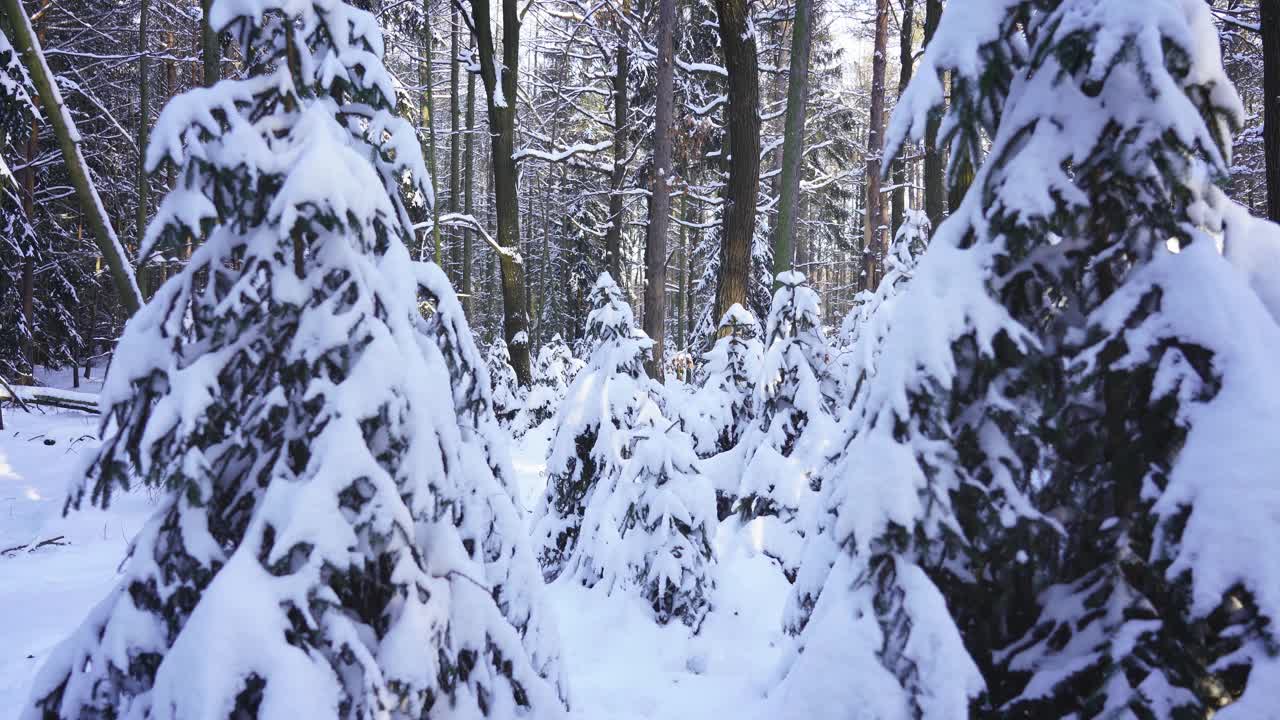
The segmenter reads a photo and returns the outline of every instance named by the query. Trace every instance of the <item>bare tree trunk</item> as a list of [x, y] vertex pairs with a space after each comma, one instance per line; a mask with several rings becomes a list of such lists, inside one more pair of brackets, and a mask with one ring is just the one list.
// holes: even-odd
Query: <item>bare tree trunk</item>
[[[419, 76], [424, 88], [421, 98], [420, 127], [424, 125], [427, 135], [427, 146], [424, 153], [428, 161], [428, 168], [433, 192], [438, 194], [437, 151], [437, 142], [434, 118], [434, 96], [433, 37], [429, 0], [424, 0], [423, 5], [424, 18], [423, 43], [425, 58], [419, 63]], [[434, 263], [438, 266], [443, 266], [441, 230], [439, 220], [440, 213], [439, 208], [440, 204], [438, 196], [431, 206], [432, 220], [431, 233]]]
[[[942, 153], [937, 146], [937, 139], [940, 126], [940, 114], [936, 112], [931, 114], [927, 122], [924, 143], [924, 199], [925, 211], [933, 227], [937, 227], [943, 219], [945, 198], [944, 183], [944, 166]], [[940, 20], [942, 11], [942, 0], [926, 0], [926, 10], [924, 43], [926, 47], [931, 40]]]
[[651, 358], [646, 366], [649, 376], [661, 382], [664, 378], [664, 366], [667, 239], [669, 223], [672, 162], [673, 40], [675, 18], [675, 0], [659, 0], [659, 6], [656, 73], [657, 79], [654, 148], [654, 169], [650, 183], [651, 192], [646, 243], [646, 278], [644, 294], [644, 330], [654, 342]]
[[[605, 240], [607, 271], [621, 287], [626, 287], [621, 272], [621, 241], [624, 222], [624, 184], [626, 171], [629, 100], [627, 84], [629, 68], [629, 50], [627, 44], [626, 25], [620, 19], [617, 26], [619, 36], [615, 59], [615, 71], [613, 79], [613, 100], [614, 118], [613, 151], [614, 161], [610, 179], [609, 222]], [[629, 9], [630, 1], [624, 0], [621, 12], [626, 13]]]
[[[900, 71], [898, 93], [899, 100], [911, 80], [913, 68], [913, 58], [914, 0], [902, 0], [903, 6], [900, 22]], [[907, 199], [906, 192], [908, 177], [906, 170], [906, 162], [899, 158], [893, 163], [893, 179], [894, 189], [892, 193], [891, 218], [891, 232], [895, 236], [904, 219]]]
[[[139, 83], [139, 112], [137, 138], [138, 152], [136, 172], [137, 195], [136, 236], [137, 249], [141, 249], [147, 223], [149, 186], [145, 163], [149, 132], [150, 93], [148, 41], [150, 6], [150, 0], [141, 0], [139, 14], [138, 59]], [[148, 297], [153, 290], [150, 286], [147, 258], [139, 257], [143, 282], [143, 295]]]
[[1264, 58], [1263, 126], [1269, 218], [1273, 221], [1280, 222], [1280, 0], [1260, 0], [1259, 14]]
[[[473, 217], [474, 209], [473, 187], [474, 183], [474, 142], [475, 116], [475, 74], [468, 71], [468, 88], [465, 123], [466, 133], [463, 152], [464, 156], [464, 214]], [[473, 231], [468, 227], [463, 229], [463, 251], [461, 291], [463, 295], [464, 314], [471, 320], [473, 311], [472, 284], [473, 244]]]
[[512, 366], [521, 385], [531, 385], [531, 375], [523, 261], [520, 251], [520, 211], [517, 190], [517, 164], [513, 156], [515, 140], [520, 22], [518, 0], [503, 0], [502, 30], [503, 34], [501, 67], [498, 65], [490, 15], [489, 0], [470, 0], [472, 32], [475, 37], [482, 78], [486, 88], [497, 222], [497, 241], [502, 250], [499, 257], [503, 301], [504, 337], [509, 347]]
[[721, 260], [713, 322], [717, 322], [734, 303], [746, 306], [751, 272], [751, 251], [756, 219], [756, 205], [759, 182], [760, 130], [758, 58], [755, 35], [750, 22], [748, 0], [716, 0], [719, 17], [719, 30], [728, 76], [728, 102], [726, 108], [726, 125], [729, 136], [729, 175], [725, 191]]
[[883, 148], [884, 107], [889, 0], [876, 0], [875, 32], [873, 49], [869, 128], [867, 138], [866, 181], [866, 216], [864, 258], [865, 288], [876, 288], [880, 275], [880, 263], [886, 243], [883, 236], [885, 223], [881, 176]]
[[[456, 7], [453, 7], [450, 19], [450, 118], [449, 213], [457, 213], [461, 210], [459, 195], [460, 189], [461, 151], [460, 124], [461, 108], [460, 85], [460, 65], [457, 59], [460, 51], [460, 43], [459, 20]], [[463, 259], [463, 250], [457, 227], [449, 232], [449, 242], [454, 270], [453, 281], [460, 285]]]
[[688, 243], [689, 237], [687, 223], [689, 215], [688, 204], [688, 195], [687, 177], [685, 191], [681, 196], [681, 206], [680, 215], [683, 221], [680, 225], [679, 237], [680, 249], [678, 261], [678, 283], [677, 306], [676, 342], [678, 350], [683, 350], [686, 346], [686, 317], [688, 310], [687, 296], [689, 291], [690, 264]]
[[[34, 259], [29, 256], [23, 260], [20, 287], [21, 302], [23, 318], [28, 332], [28, 338], [24, 352], [26, 365], [22, 374], [14, 379], [18, 385], [34, 385], [35, 347], [34, 293]], [[23, 188], [22, 197], [23, 209], [27, 222], [34, 222], [34, 195], [36, 168], [39, 146], [39, 123], [37, 118], [32, 117], [26, 145], [26, 165], [23, 171]], [[33, 99], [38, 110], [40, 100]]]
[[201, 0], [202, 16], [200, 24], [200, 42], [202, 54], [203, 72], [203, 83], [205, 87], [211, 87], [221, 79], [221, 50], [220, 33], [210, 26], [208, 19], [213, 0]]
[[773, 268], [776, 288], [778, 275], [792, 268], [794, 251], [796, 219], [803, 154], [808, 95], [812, 0], [796, 0], [787, 97], [779, 208], [774, 240], [774, 261]]

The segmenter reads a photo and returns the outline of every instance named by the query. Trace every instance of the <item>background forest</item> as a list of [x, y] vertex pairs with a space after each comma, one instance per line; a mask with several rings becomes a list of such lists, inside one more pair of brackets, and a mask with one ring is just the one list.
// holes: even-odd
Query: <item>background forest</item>
[[[731, 303], [717, 297], [723, 252], [729, 252], [731, 282], [757, 319], [768, 315], [772, 274], [791, 265], [805, 273], [822, 300], [823, 324], [836, 328], [863, 289], [874, 288], [888, 243], [909, 208], [924, 210], [934, 228], [962, 198], [973, 170], [924, 143], [904, 148], [886, 184], [878, 176], [884, 124], [941, 14], [942, 0], [845, 0], [676, 2], [673, 32], [673, 102], [669, 122], [669, 215], [659, 257], [646, 257], [650, 188], [655, 172], [658, 0], [517, 2], [495, 5], [491, 31], [472, 32], [481, 4], [387, 0], [370, 6], [382, 27], [402, 115], [414, 121], [438, 198], [429, 216], [418, 217], [417, 258], [439, 260], [457, 289], [482, 345], [527, 330], [528, 347], [512, 344], [512, 362], [522, 383], [530, 383], [530, 358], [556, 333], [574, 344], [586, 327], [586, 295], [600, 270], [610, 270], [667, 362], [683, 367], [707, 349], [716, 322]], [[169, 97], [242, 71], [234, 42], [209, 32], [198, 3], [161, 0], [25, 2], [69, 111], [85, 140], [80, 144], [108, 218], [132, 256], [158, 203], [177, 181], [172, 168], [152, 175], [141, 170], [149, 129]], [[14, 113], [0, 135], [12, 175], [0, 199], [6, 230], [0, 248], [0, 325], [16, 330], [0, 336], [0, 375], [22, 382], [38, 366], [100, 372], [127, 316], [118, 301], [49, 124]], [[1215, 1], [1226, 70], [1242, 95], [1247, 115], [1237, 138], [1228, 195], [1260, 215], [1267, 215], [1262, 13], [1272, 4], [1250, 0]], [[192, 248], [163, 246], [139, 261], [139, 286], [146, 297], [185, 262]], [[789, 108], [799, 119], [798, 195], [785, 203], [784, 145]], [[797, 102], [787, 102], [797, 38], [810, 47]], [[725, 44], [721, 37], [733, 23], [754, 28], [754, 42]], [[726, 198], [755, 197], [755, 213], [725, 214]], [[490, 132], [509, 145], [513, 162], [494, 164]], [[662, 290], [661, 304], [644, 297], [647, 276]], [[1280, 150], [1273, 148], [1272, 193], [1276, 191]], [[797, 9], [808, 18], [808, 33], [796, 32]], [[495, 86], [495, 67], [512, 67]]]

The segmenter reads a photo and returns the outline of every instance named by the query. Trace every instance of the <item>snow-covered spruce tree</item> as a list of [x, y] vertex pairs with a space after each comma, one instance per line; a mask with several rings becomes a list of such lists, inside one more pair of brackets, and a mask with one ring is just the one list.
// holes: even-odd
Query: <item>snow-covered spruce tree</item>
[[491, 399], [493, 412], [503, 427], [509, 428], [522, 408], [521, 391], [516, 374], [510, 363], [510, 355], [505, 341], [499, 336], [490, 347], [486, 359], [488, 373], [491, 379]]
[[[988, 294], [984, 280], [988, 256], [979, 248], [962, 248], [959, 222], [945, 223], [898, 300], [879, 309], [886, 332], [877, 353], [854, 353], [844, 368], [858, 389], [829, 459], [818, 470], [820, 490], [783, 626], [797, 637], [797, 650], [772, 698], [791, 712], [858, 715], [892, 720], [969, 717], [970, 704], [984, 690], [984, 680], [967, 648], [941, 589], [968, 588], [961, 582], [978, 572], [982, 557], [960, 523], [960, 500], [965, 489], [986, 477], [967, 470], [955, 443], [958, 428], [970, 420], [983, 396], [973, 396], [960, 378], [993, 361], [995, 345], [1019, 347], [1028, 342], [1025, 333]], [[1014, 522], [1028, 502], [1024, 496], [996, 485], [1005, 476], [985, 484], [974, 505]], [[832, 666], [844, 667], [857, 681], [835, 688], [822, 679]], [[952, 347], [973, 348], [973, 353], [955, 354]]]
[[694, 392], [688, 405], [677, 410], [683, 429], [693, 437], [696, 453], [705, 458], [730, 449], [735, 446], [753, 419], [752, 405], [755, 383], [759, 375], [763, 352], [760, 327], [755, 318], [739, 304], [734, 303], [721, 319], [715, 344], [703, 357], [705, 362], [699, 371], [701, 386]]
[[461, 303], [442, 269], [432, 263], [415, 263], [419, 295], [430, 304], [430, 315], [418, 322], [421, 341], [434, 343], [448, 367], [461, 444], [462, 461], [456, 472], [465, 477], [455, 485], [460, 495], [445, 500], [469, 556], [484, 567], [485, 580], [499, 609], [523, 639], [525, 649], [539, 674], [557, 687], [561, 700], [567, 699], [556, 628], [544, 599], [542, 577], [517, 504], [507, 438], [494, 415], [488, 372], [469, 327]]
[[589, 496], [581, 527], [581, 535], [563, 573], [588, 587], [603, 586], [609, 593], [637, 591], [649, 602], [660, 625], [675, 619], [697, 629], [708, 608], [713, 582], [710, 566], [713, 560], [711, 544], [716, 521], [715, 499], [710, 482], [699, 473], [691, 439], [663, 417], [649, 418], [648, 424], [629, 433], [624, 462], [608, 464]]
[[535, 363], [533, 384], [515, 427], [519, 431], [527, 430], [539, 425], [553, 417], [574, 378], [582, 366], [582, 362], [574, 358], [568, 346], [557, 332], [551, 340], [540, 348]]
[[778, 289], [774, 292], [767, 318], [764, 339], [766, 354], [779, 344], [795, 345], [800, 349], [814, 377], [819, 380], [825, 390], [828, 385], [828, 369], [830, 349], [822, 325], [822, 312], [818, 294], [809, 286], [803, 272], [789, 271], [777, 275]]
[[620, 289], [607, 272], [601, 274], [589, 297], [592, 308], [584, 337], [585, 346], [594, 348], [585, 368], [579, 372], [554, 418], [556, 430], [548, 452], [546, 492], [535, 514], [533, 535], [544, 576], [549, 581], [559, 577], [576, 548], [588, 502], [601, 478], [622, 472], [631, 431], [647, 415], [659, 414], [643, 364], [653, 342], [635, 325], [634, 317]]
[[14, 177], [5, 160], [5, 153], [9, 151], [9, 146], [24, 138], [30, 129], [31, 121], [37, 114], [32, 98], [33, 87], [19, 56], [4, 33], [0, 33], [0, 186], [15, 184]]
[[[1227, 266], [1201, 228], [1216, 228], [1223, 200], [1211, 181], [1225, 167], [1222, 147], [1239, 106], [1220, 69], [1207, 6], [1180, 0], [1141, 4], [1082, 2], [1011, 3], [1000, 0], [949, 10], [895, 119], [893, 150], [909, 125], [919, 134], [942, 99], [941, 70], [954, 73], [950, 117], [954, 155], [977, 156], [983, 134], [992, 137], [991, 150], [963, 204], [942, 227], [893, 310], [875, 369], [855, 397], [844, 450], [824, 476], [846, 478], [829, 489], [826, 541], [811, 543], [789, 614], [807, 646], [787, 678], [795, 692], [822, 648], [837, 652], [850, 596], [876, 608], [883, 645], [877, 660], [892, 671], [910, 716], [963, 716], [979, 682], [944, 684], [931, 673], [947, 665], [918, 654], [920, 633], [963, 634], [967, 647], [988, 675], [989, 712], [1000, 717], [1205, 717], [1244, 694], [1220, 716], [1264, 717], [1275, 704], [1274, 569], [1244, 561], [1246, 543], [1277, 534], [1268, 471], [1248, 459], [1265, 455], [1256, 427], [1274, 427], [1279, 400], [1255, 370], [1274, 346], [1275, 328], [1240, 274]], [[1062, 549], [1034, 535], [1036, 512], [1022, 500], [1040, 473], [1049, 483], [1036, 499], [1061, 523]], [[899, 600], [942, 587], [951, 613], [924, 613]], [[885, 583], [887, 561], [902, 579], [911, 568], [927, 568], [929, 584]], [[1042, 620], [1009, 650], [993, 657], [991, 649], [1018, 637], [1039, 611]], [[1249, 341], [1224, 331], [1228, 317], [1249, 323]]]
[[87, 498], [103, 506], [136, 479], [161, 490], [160, 507], [133, 542], [120, 583], [52, 657], [36, 679], [26, 717], [424, 717], [428, 715], [511, 717], [558, 712], [560, 703], [484, 584], [485, 568], [470, 557], [450, 511], [468, 479], [460, 474], [465, 452], [454, 407], [437, 389], [450, 384], [449, 367], [438, 349], [418, 339], [414, 273], [405, 245], [413, 235], [399, 183], [407, 175], [429, 199], [422, 158], [411, 126], [390, 114], [394, 86], [381, 63], [382, 39], [372, 14], [332, 0], [286, 4], [215, 0], [209, 21], [238, 38], [248, 71], [244, 77], [188, 92], [171, 102], [157, 122], [147, 161], [152, 170], [168, 159], [182, 168], [180, 185], [164, 200], [144, 244], [201, 240], [189, 263], [130, 321], [103, 394], [107, 437], [68, 500], [76, 508]]
[[854, 355], [863, 354], [856, 364], [860, 367], [874, 367], [875, 359], [887, 330], [883, 321], [893, 313], [881, 309], [893, 302], [903, 290], [928, 242], [931, 230], [927, 215], [920, 210], [906, 209], [903, 223], [896, 234], [886, 259], [884, 276], [874, 291], [863, 290], [857, 295], [853, 307], [843, 320], [839, 336], [840, 348], [832, 362], [832, 380], [838, 391], [837, 409], [848, 409], [859, 387], [846, 381], [856, 382], [865, 378], [851, 370]]
[[[992, 689], [998, 712], [1031, 716], [1258, 717], [1273, 713], [1276, 702], [1276, 576], [1271, 563], [1257, 563], [1247, 550], [1280, 537], [1271, 467], [1254, 462], [1268, 443], [1256, 429], [1276, 426], [1280, 390], [1259, 378], [1277, 337], [1258, 296], [1218, 252], [1214, 238], [1227, 202], [1214, 183], [1228, 172], [1231, 129], [1240, 121], [1241, 105], [1222, 69], [1212, 16], [1203, 3], [1167, 0], [1136, 5], [1061, 0], [1027, 13], [1025, 4], [991, 3], [992, 26], [974, 40], [972, 15], [955, 23], [934, 66], [977, 74], [961, 84], [959, 107], [998, 107], [998, 132], [981, 183], [986, 222], [974, 232], [996, 252], [994, 286], [1003, 305], [1039, 336], [1041, 348], [1065, 371], [1038, 431], [1053, 441], [1050, 480], [1038, 500], [1063, 522], [1066, 531], [1053, 586], [1039, 594], [1036, 625], [1001, 656], [1001, 685]], [[1008, 97], [992, 97], [989, 45], [1026, 49], [1015, 57]], [[1227, 328], [1248, 328], [1248, 341]]]
[[[752, 407], [755, 417], [739, 440], [742, 451], [742, 477], [735, 501], [735, 511], [744, 522], [763, 516], [777, 516], [789, 521], [799, 509], [802, 496], [809, 492], [810, 482], [809, 474], [819, 459], [813, 452], [823, 446], [831, 428], [821, 381], [826, 371], [827, 344], [821, 328], [821, 313], [817, 294], [806, 284], [803, 274], [792, 271], [780, 274], [766, 329], [766, 348], [753, 393]], [[794, 454], [796, 462], [787, 462]]]

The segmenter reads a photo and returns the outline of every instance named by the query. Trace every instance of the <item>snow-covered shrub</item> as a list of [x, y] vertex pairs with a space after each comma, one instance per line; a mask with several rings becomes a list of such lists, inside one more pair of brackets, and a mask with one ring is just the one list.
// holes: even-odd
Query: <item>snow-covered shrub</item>
[[114, 492], [139, 481], [160, 491], [159, 507], [133, 542], [117, 586], [50, 658], [35, 681], [26, 717], [422, 717], [446, 707], [458, 717], [511, 717], [560, 711], [554, 685], [543, 679], [483, 579], [489, 575], [467, 548], [451, 511], [472, 479], [461, 471], [468, 452], [452, 400], [450, 366], [434, 343], [421, 341], [413, 266], [406, 248], [414, 233], [400, 182], [412, 179], [418, 197], [431, 197], [414, 129], [391, 113], [395, 85], [381, 63], [382, 37], [372, 14], [332, 0], [286, 4], [215, 0], [209, 22], [238, 39], [248, 67], [242, 76], [180, 95], [161, 112], [146, 159], [153, 170], [166, 160], [180, 166], [180, 184], [164, 200], [144, 244], [197, 238], [192, 260], [129, 322], [103, 393], [105, 440], [70, 495], [69, 505], [108, 504]]
[[521, 389], [514, 369], [510, 363], [510, 356], [506, 342], [499, 336], [494, 341], [487, 354], [486, 363], [491, 382], [492, 404], [495, 417], [504, 428], [511, 428], [523, 406]]
[[564, 398], [569, 386], [583, 366], [582, 362], [574, 358], [568, 346], [557, 332], [539, 351], [533, 368], [534, 380], [519, 418], [515, 421], [514, 426], [519, 433], [537, 426], [551, 418]]
[[624, 463], [610, 465], [589, 495], [579, 539], [563, 573], [590, 588], [600, 584], [610, 591], [638, 591], [650, 604], [660, 625], [675, 619], [696, 628], [709, 607], [709, 595], [714, 583], [709, 569], [713, 558], [711, 544], [716, 518], [714, 494], [708, 480], [699, 474], [690, 438], [663, 418], [651, 418], [649, 424], [631, 433]]
[[755, 383], [759, 375], [763, 350], [759, 323], [740, 305], [735, 303], [725, 314], [719, 325], [719, 336], [711, 350], [704, 355], [705, 362], [700, 371], [701, 385], [691, 396], [688, 403], [675, 410], [685, 431], [692, 435], [698, 456], [709, 457], [734, 447], [752, 420], [752, 401]]
[[544, 575], [549, 581], [559, 576], [575, 549], [590, 496], [603, 476], [620, 472], [631, 430], [642, 420], [644, 413], [657, 414], [659, 410], [651, 395], [652, 387], [642, 367], [653, 342], [636, 327], [633, 314], [617, 285], [607, 272], [601, 274], [589, 297], [592, 307], [585, 336], [585, 346], [594, 348], [585, 368], [579, 372], [554, 418], [555, 430], [548, 453], [546, 492], [536, 512], [533, 535]]

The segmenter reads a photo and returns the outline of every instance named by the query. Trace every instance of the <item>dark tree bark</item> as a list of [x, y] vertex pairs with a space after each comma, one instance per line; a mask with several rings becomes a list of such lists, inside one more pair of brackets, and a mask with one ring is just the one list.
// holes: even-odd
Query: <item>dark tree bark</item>
[[[474, 218], [474, 199], [473, 195], [474, 175], [474, 144], [475, 114], [475, 74], [469, 72], [465, 123], [466, 135], [464, 146], [464, 177], [463, 181], [464, 203], [463, 213]], [[472, 292], [473, 232], [470, 228], [464, 228], [462, 237], [463, 253], [461, 276], [461, 289], [464, 314], [471, 320], [473, 303]]]
[[[621, 288], [624, 282], [621, 273], [621, 240], [624, 221], [624, 186], [626, 170], [629, 100], [627, 82], [629, 70], [629, 53], [625, 23], [620, 19], [617, 24], [618, 44], [616, 49], [613, 88], [614, 129], [613, 136], [613, 166], [610, 179], [609, 222], [605, 240], [606, 258], [606, 269]], [[623, 0], [622, 12], [628, 12], [630, 2]]]
[[1263, 126], [1269, 219], [1280, 223], [1280, 0], [1260, 0], [1259, 12], [1264, 61]]
[[646, 241], [646, 280], [644, 292], [644, 330], [654, 342], [651, 358], [646, 367], [649, 376], [659, 381], [664, 380], [664, 367], [667, 236], [669, 226], [672, 161], [673, 41], [675, 18], [675, 0], [659, 0], [659, 6], [656, 71], [657, 79], [654, 148], [654, 170], [650, 182], [649, 218]]
[[812, 33], [811, 28], [812, 0], [796, 0], [788, 83], [780, 195], [774, 241], [774, 260], [773, 269], [776, 287], [776, 276], [792, 268], [797, 211], [803, 154], [809, 85], [809, 65]]
[[[147, 219], [149, 186], [145, 163], [149, 132], [150, 90], [148, 42], [150, 7], [150, 0], [141, 0], [139, 9], [138, 64], [139, 113], [137, 138], [138, 152], [136, 172], [136, 188], [138, 197], [136, 217], [136, 242], [140, 250], [145, 232]], [[142, 271], [146, 277], [146, 258], [138, 258], [143, 265]], [[149, 283], [144, 283], [143, 293], [150, 293]]]
[[728, 132], [729, 167], [722, 221], [721, 267], [718, 278], [714, 318], [716, 323], [735, 302], [746, 307], [751, 273], [751, 251], [756, 219], [756, 204], [759, 182], [760, 131], [758, 57], [755, 35], [751, 29], [748, 0], [717, 0], [718, 24], [728, 77], [728, 99], [725, 124]]
[[220, 33], [215, 29], [211, 27], [208, 20], [210, 8], [213, 0], [201, 0], [202, 16], [200, 27], [201, 36], [200, 40], [203, 66], [203, 85], [210, 88], [221, 79], [221, 50]]
[[[937, 147], [937, 140], [941, 117], [939, 112], [935, 111], [930, 116], [927, 123], [924, 141], [924, 196], [925, 211], [932, 226], [936, 228], [941, 222], [945, 211], [944, 168], [942, 153]], [[931, 40], [940, 20], [942, 9], [942, 0], [926, 0], [926, 12], [924, 32], [924, 42], [926, 47]]]
[[[460, 85], [460, 66], [457, 59], [460, 51], [459, 20], [455, 6], [451, 12], [450, 39], [450, 112], [449, 213], [456, 213], [460, 211], [461, 152], [460, 123], [461, 108]], [[456, 228], [449, 233], [449, 242], [454, 273], [453, 278], [454, 283], [460, 285], [463, 259], [463, 248]]]
[[[914, 0], [903, 0], [900, 33], [900, 71], [898, 91], [898, 97], [901, 98], [911, 80], [913, 69]], [[893, 186], [891, 212], [891, 232], [895, 236], [904, 219], [907, 198], [906, 189], [908, 182], [906, 163], [900, 157], [893, 164]]]
[[520, 251], [520, 210], [517, 192], [517, 164], [514, 158], [516, 108], [520, 50], [519, 41], [521, 23], [518, 0], [502, 0], [502, 55], [499, 67], [492, 31], [489, 0], [469, 0], [471, 31], [475, 39], [482, 78], [486, 90], [496, 209], [497, 241], [502, 251], [498, 252], [503, 299], [504, 337], [509, 347], [511, 363], [521, 385], [527, 387], [531, 384], [530, 355], [523, 260]]
[[881, 177], [882, 173], [885, 81], [888, 32], [889, 0], [876, 0], [875, 30], [872, 67], [872, 81], [866, 167], [866, 218], [864, 256], [864, 288], [875, 288], [880, 276], [880, 265], [886, 245], [884, 237], [885, 218]]

